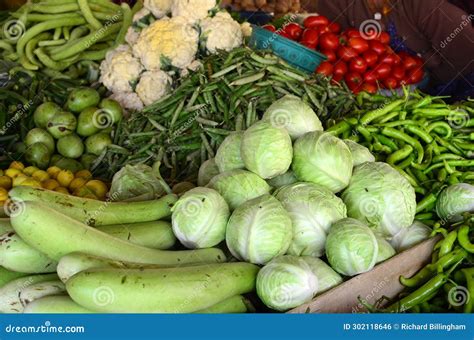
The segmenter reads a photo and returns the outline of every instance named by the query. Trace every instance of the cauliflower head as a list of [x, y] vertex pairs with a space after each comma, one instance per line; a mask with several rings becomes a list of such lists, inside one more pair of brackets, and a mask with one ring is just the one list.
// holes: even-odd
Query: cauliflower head
[[132, 26], [128, 28], [125, 38], [125, 41], [130, 45], [134, 45], [138, 39], [141, 32], [134, 27]]
[[134, 110], [138, 111], [142, 110], [144, 106], [143, 103], [140, 98], [136, 93], [132, 92], [116, 92], [111, 95], [110, 98], [115, 100], [116, 101], [124, 108], [128, 110]]
[[166, 15], [171, 12], [171, 6], [173, 2], [173, 0], [144, 0], [144, 8], [148, 9], [157, 19], [164, 17]]
[[171, 7], [172, 15], [174, 17], [181, 16], [185, 18], [191, 23], [195, 23], [202, 19], [206, 18], [209, 14], [209, 10], [210, 11], [217, 7], [217, 0], [174, 0]]
[[173, 66], [182, 69], [187, 67], [195, 58], [198, 48], [199, 33], [184, 19], [179, 17], [168, 19], [164, 19], [156, 21], [142, 31], [136, 43], [133, 47], [133, 54], [140, 60], [147, 70], [154, 70], [161, 69], [168, 62]]
[[243, 34], [239, 23], [233, 20], [229, 13], [225, 12], [219, 12], [212, 18], [207, 18], [202, 21], [201, 26], [201, 31], [202, 37], [205, 41], [206, 48], [212, 55], [220, 50], [230, 51], [235, 48], [241, 46], [243, 41]]
[[144, 105], [150, 105], [164, 96], [169, 93], [171, 89], [172, 79], [166, 72], [159, 70], [150, 71], [144, 72], [141, 76], [140, 80], [136, 88], [136, 92], [140, 98]]
[[106, 58], [102, 62], [100, 66], [100, 71], [101, 73], [100, 80], [111, 92], [133, 92], [132, 84], [137, 81], [143, 69], [143, 67], [139, 60], [132, 55], [132, 51], [128, 45], [120, 45], [114, 50], [110, 51], [106, 54]]

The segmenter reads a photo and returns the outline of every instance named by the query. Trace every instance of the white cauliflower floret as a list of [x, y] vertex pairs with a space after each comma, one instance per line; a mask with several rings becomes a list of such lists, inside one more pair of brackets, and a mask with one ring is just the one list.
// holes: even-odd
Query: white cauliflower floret
[[132, 92], [116, 92], [111, 95], [110, 98], [115, 100], [124, 108], [128, 110], [134, 110], [138, 111], [142, 110], [144, 106], [143, 103], [140, 98], [136, 93]]
[[140, 98], [142, 102], [146, 105], [150, 105], [164, 96], [169, 93], [171, 89], [172, 79], [166, 72], [159, 70], [153, 71], [148, 71], [142, 74], [139, 82], [136, 88], [136, 92]]
[[131, 84], [137, 80], [143, 70], [143, 67], [138, 59], [133, 56], [130, 47], [127, 45], [121, 45], [114, 50], [107, 52], [105, 60], [101, 62], [100, 69], [101, 73], [100, 80], [111, 92], [132, 92], [133, 90]]
[[133, 47], [133, 52], [136, 57], [139, 58], [147, 70], [154, 70], [162, 68], [164, 63], [168, 62], [173, 66], [180, 68], [186, 68], [195, 58], [198, 48], [199, 33], [181, 17], [176, 18], [159, 20], [153, 23], [142, 31], [136, 43]]
[[185, 17], [189, 22], [194, 23], [200, 20], [205, 18], [209, 15], [209, 11], [213, 10], [217, 5], [216, 0], [174, 0], [171, 9], [173, 17], [180, 16]]
[[133, 22], [136, 22], [140, 20], [151, 13], [150, 10], [144, 7], [145, 8], [140, 9], [133, 17]]
[[128, 28], [125, 38], [125, 41], [130, 45], [134, 45], [138, 39], [140, 34], [140, 31], [139, 31], [135, 28], [132, 26]]
[[194, 72], [196, 71], [204, 65], [198, 60], [194, 60], [186, 69], [184, 69], [180, 72], [180, 76], [183, 77], [184, 77], [188, 76], [190, 72]]
[[161, 18], [166, 15], [171, 11], [171, 7], [173, 0], [144, 0], [144, 8], [148, 9], [157, 19]]
[[243, 37], [242, 31], [239, 23], [232, 19], [229, 13], [225, 12], [218, 12], [215, 17], [204, 19], [201, 24], [201, 31], [202, 37], [206, 42], [206, 49], [211, 53], [215, 53], [221, 50], [230, 51], [233, 49], [242, 45]]
[[251, 24], [249, 22], [245, 22], [240, 25], [241, 26], [241, 30], [244, 37], [250, 37], [252, 34], [253, 29], [252, 28]]

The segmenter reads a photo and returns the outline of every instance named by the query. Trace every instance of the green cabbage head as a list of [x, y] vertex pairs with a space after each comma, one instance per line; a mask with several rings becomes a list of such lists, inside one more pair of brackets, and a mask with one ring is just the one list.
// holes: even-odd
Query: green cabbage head
[[184, 194], [172, 208], [172, 228], [175, 235], [185, 247], [192, 249], [213, 247], [221, 242], [225, 239], [226, 227], [230, 214], [228, 206], [225, 200], [217, 191], [207, 188], [199, 187], [190, 190]]
[[284, 174], [280, 175], [271, 179], [267, 180], [267, 182], [271, 187], [275, 188], [279, 188], [286, 185], [292, 184], [297, 182], [298, 180], [294, 174], [293, 171], [289, 170]]
[[218, 149], [216, 153], [215, 160], [220, 172], [223, 172], [238, 169], [244, 169], [245, 167], [241, 155], [241, 147], [243, 132], [234, 132], [226, 137]]
[[293, 238], [290, 246], [288, 250], [288, 254], [300, 256], [305, 255], [319, 257], [323, 255], [325, 247], [326, 237], [332, 224], [337, 221], [347, 217], [346, 212], [346, 208], [342, 200], [336, 196], [328, 189], [320, 185], [312, 183], [295, 183], [281, 188], [276, 191], [275, 196], [282, 204], [289, 214], [292, 221], [293, 229]]
[[203, 163], [202, 164], [199, 169], [198, 176], [198, 185], [201, 186], [205, 186], [209, 183], [211, 179], [220, 173], [219, 169], [216, 163], [215, 158], [211, 158]]
[[467, 212], [474, 213], [474, 186], [466, 183], [459, 183], [450, 186], [441, 192], [437, 200], [436, 209], [438, 217], [445, 221], [452, 222], [457, 222], [463, 220], [462, 214]]
[[310, 266], [304, 259], [296, 256], [287, 255], [278, 257], [273, 260], [262, 268], [259, 272], [257, 276], [256, 286], [258, 295], [265, 305], [272, 309], [279, 311], [285, 311], [311, 301], [318, 291], [318, 278], [313, 272]]
[[276, 257], [285, 254], [290, 244], [293, 234], [291, 220], [288, 214], [279, 201], [269, 194], [266, 194], [246, 202], [239, 206], [232, 214], [227, 226], [226, 243], [233, 256], [241, 260], [257, 264], [265, 264]]
[[358, 220], [350, 218], [345, 218], [333, 224], [327, 237], [326, 250], [326, 255], [329, 263], [334, 270], [343, 275], [352, 276], [369, 271], [373, 268], [376, 263], [378, 252], [378, 243], [374, 233], [368, 226]]
[[326, 263], [320, 259], [309, 256], [304, 256], [300, 258], [302, 259], [309, 265], [311, 269], [318, 279], [318, 294], [322, 293], [342, 283], [343, 280], [341, 276], [335, 271]]
[[348, 140], [344, 140], [344, 141], [349, 148], [351, 152], [353, 160], [353, 165], [354, 167], [362, 164], [366, 162], [375, 162], [375, 158], [373, 154], [370, 152], [368, 148], [353, 141], [346, 139]]
[[379, 263], [384, 261], [390, 258], [396, 254], [395, 250], [389, 242], [377, 234], [376, 236], [378, 244], [378, 254], [376, 263]]
[[247, 169], [257, 174], [264, 179], [270, 179], [283, 174], [288, 170], [291, 164], [293, 155], [293, 151], [291, 139], [286, 130], [272, 126], [269, 122], [259, 121], [246, 130], [242, 138], [241, 151], [242, 158]]
[[306, 134], [295, 142], [294, 149], [294, 155], [292, 168], [297, 177], [302, 181], [315, 183], [323, 186], [336, 193], [344, 189], [349, 183], [352, 173], [353, 164], [351, 152], [348, 146], [341, 140], [329, 133], [319, 132], [311, 132]]
[[300, 137], [309, 132], [316, 131], [323, 131], [322, 125], [316, 114], [309, 105], [296, 96], [290, 95], [286, 95], [272, 104], [263, 115], [263, 120], [271, 122], [274, 127], [283, 128], [287, 130], [293, 141]]
[[234, 170], [222, 173], [216, 176], [209, 182], [208, 187], [215, 189], [222, 195], [228, 204], [231, 210], [235, 209], [243, 203], [257, 197], [270, 192], [270, 186], [261, 178], [257, 175], [251, 172], [243, 170]]
[[354, 173], [349, 185], [341, 196], [347, 207], [349, 217], [355, 218], [369, 225], [377, 233], [386, 238], [390, 238], [405, 228], [407, 228], [413, 223], [416, 210], [416, 198], [414, 189], [406, 179], [397, 171], [389, 165], [385, 163], [376, 162], [374, 163], [365, 163], [355, 168]]
[[416, 221], [408, 228], [403, 229], [390, 240], [390, 242], [393, 247], [397, 252], [401, 252], [412, 247], [421, 242], [429, 238], [433, 230], [430, 227], [419, 221]]

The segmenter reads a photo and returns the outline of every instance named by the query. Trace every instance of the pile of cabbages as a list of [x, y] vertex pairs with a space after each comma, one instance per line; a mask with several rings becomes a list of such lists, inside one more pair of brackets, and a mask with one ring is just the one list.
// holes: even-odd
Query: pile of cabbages
[[126, 35], [126, 44], [120, 45], [115, 49], [108, 52], [100, 67], [101, 74], [100, 81], [113, 93], [112, 98], [118, 101], [125, 108], [131, 110], [140, 110], [145, 106], [149, 105], [168, 94], [172, 89], [174, 83], [184, 76], [200, 67], [200, 58], [221, 51], [229, 51], [242, 45], [244, 34], [242, 28], [249, 35], [250, 25], [242, 26], [233, 20], [229, 13], [220, 10], [216, 0], [145, 0], [143, 9], [136, 13], [133, 19], [133, 23]]
[[199, 187], [186, 192], [173, 208], [172, 223], [174, 233], [183, 245], [191, 249], [213, 247], [224, 241], [234, 258], [263, 266], [257, 278], [257, 294], [266, 305], [275, 310], [284, 311], [309, 301], [315, 296], [341, 283], [344, 277], [350, 277], [370, 270], [378, 263], [428, 237], [431, 229], [418, 222], [414, 222], [416, 206], [415, 191], [406, 179], [390, 165], [376, 161], [368, 149], [349, 140], [341, 140], [324, 131], [321, 123], [311, 108], [297, 97], [287, 95], [269, 107], [261, 119], [245, 131], [233, 132], [225, 140], [216, 153], [216, 157], [203, 163], [199, 172]]

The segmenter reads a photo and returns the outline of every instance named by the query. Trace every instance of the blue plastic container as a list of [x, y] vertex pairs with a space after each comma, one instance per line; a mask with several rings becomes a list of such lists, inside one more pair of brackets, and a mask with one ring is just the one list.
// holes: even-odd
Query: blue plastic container
[[313, 73], [319, 65], [322, 62], [327, 59], [324, 55], [308, 48], [298, 43], [270, 31], [257, 26], [252, 26], [253, 29], [249, 44], [253, 49], [269, 49], [273, 51], [273, 53], [283, 59], [290, 64], [300, 69], [309, 73]]

